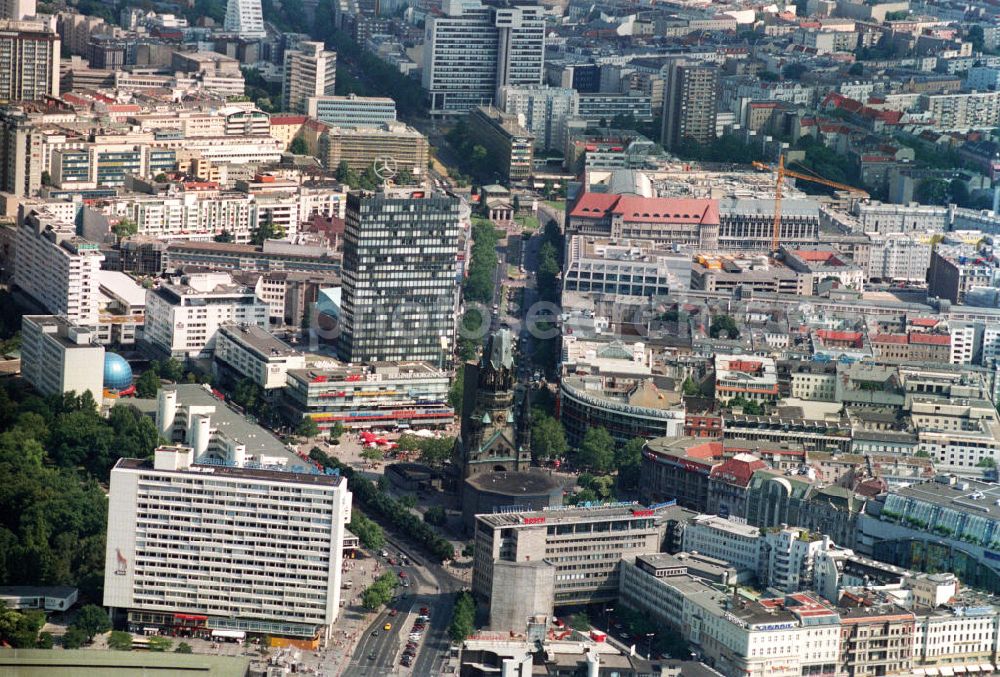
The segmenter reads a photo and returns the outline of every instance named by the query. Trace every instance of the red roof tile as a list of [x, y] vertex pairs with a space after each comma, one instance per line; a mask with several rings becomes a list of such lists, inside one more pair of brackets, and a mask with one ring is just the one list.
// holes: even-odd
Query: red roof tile
[[570, 217], [601, 218], [607, 216], [610, 211], [618, 201], [619, 195], [600, 193], [592, 193], [588, 192], [583, 194], [577, 201], [570, 213]]
[[646, 198], [627, 196], [622, 196], [613, 212], [622, 215], [625, 221], [631, 220], [644, 222], [718, 224], [719, 220], [718, 202], [710, 199]]
[[909, 342], [912, 344], [920, 344], [946, 346], [950, 345], [950, 335], [932, 334], [914, 332], [909, 334]]
[[279, 125], [302, 125], [308, 120], [308, 116], [300, 115], [289, 115], [281, 116], [270, 116], [270, 123], [272, 126]]
[[710, 473], [710, 478], [745, 487], [748, 485], [753, 473], [758, 470], [768, 467], [766, 463], [759, 459], [750, 460], [739, 459], [734, 457], [727, 460], [713, 468]]
[[718, 201], [708, 199], [650, 198], [599, 193], [585, 193], [577, 201], [570, 213], [570, 217], [583, 218], [604, 218], [612, 214], [620, 215], [625, 222], [719, 224]]
[[871, 337], [871, 342], [874, 344], [891, 344], [904, 345], [908, 343], [907, 336], [902, 334], [876, 334]]

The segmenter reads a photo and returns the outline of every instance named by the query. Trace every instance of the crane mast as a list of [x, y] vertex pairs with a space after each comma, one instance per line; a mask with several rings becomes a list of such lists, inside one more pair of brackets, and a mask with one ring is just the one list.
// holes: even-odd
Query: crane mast
[[775, 208], [772, 238], [772, 251], [777, 252], [780, 246], [782, 187], [785, 177], [789, 177], [807, 181], [849, 192], [863, 198], [870, 197], [867, 192], [856, 187], [788, 169], [784, 166], [784, 156], [780, 154], [777, 168], [773, 168], [763, 163], [754, 161], [752, 165], [756, 168], [765, 171], [774, 171], [776, 175], [775, 192]]

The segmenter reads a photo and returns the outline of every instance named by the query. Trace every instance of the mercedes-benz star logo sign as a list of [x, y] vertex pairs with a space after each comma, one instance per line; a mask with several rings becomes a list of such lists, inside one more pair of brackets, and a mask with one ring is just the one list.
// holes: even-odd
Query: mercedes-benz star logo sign
[[394, 158], [390, 156], [381, 156], [376, 158], [373, 164], [374, 174], [385, 183], [391, 180], [397, 175], [397, 164]]

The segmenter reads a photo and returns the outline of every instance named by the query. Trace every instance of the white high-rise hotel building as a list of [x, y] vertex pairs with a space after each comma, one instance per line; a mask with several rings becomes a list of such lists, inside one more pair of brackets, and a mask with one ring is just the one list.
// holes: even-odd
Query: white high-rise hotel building
[[283, 85], [283, 101], [285, 109], [292, 112], [305, 114], [308, 110], [310, 97], [331, 96], [335, 94], [336, 62], [336, 52], [325, 50], [322, 42], [302, 42], [297, 50], [286, 52], [284, 64]]
[[224, 24], [225, 30], [238, 33], [240, 37], [249, 39], [266, 37], [262, 11], [262, 5], [260, 0], [228, 0]]
[[442, 15], [428, 17], [425, 29], [423, 87], [429, 93], [431, 114], [448, 115], [463, 113], [480, 105], [489, 105], [498, 99], [498, 90], [503, 86], [541, 85], [543, 76], [545, 27], [543, 6], [527, 4], [486, 5], [477, 0], [443, 0]]
[[126, 614], [129, 629], [137, 631], [149, 627], [198, 636], [237, 636], [247, 632], [302, 638], [328, 637], [339, 612], [343, 542], [346, 522], [350, 519], [351, 496], [344, 477], [195, 463], [193, 449], [179, 446], [157, 448], [154, 461], [121, 458], [111, 473], [105, 572], [104, 604], [117, 615]]

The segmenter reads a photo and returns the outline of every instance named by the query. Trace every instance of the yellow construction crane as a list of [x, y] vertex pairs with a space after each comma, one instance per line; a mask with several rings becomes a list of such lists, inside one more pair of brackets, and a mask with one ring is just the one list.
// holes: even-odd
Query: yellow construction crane
[[774, 224], [772, 242], [772, 251], [778, 251], [780, 243], [782, 185], [785, 178], [790, 177], [808, 181], [849, 192], [866, 199], [870, 195], [865, 191], [852, 186], [828, 180], [818, 176], [803, 173], [785, 168], [783, 155], [780, 155], [777, 168], [756, 161], [751, 164], [756, 168], [765, 171], [774, 171], [776, 175]]

